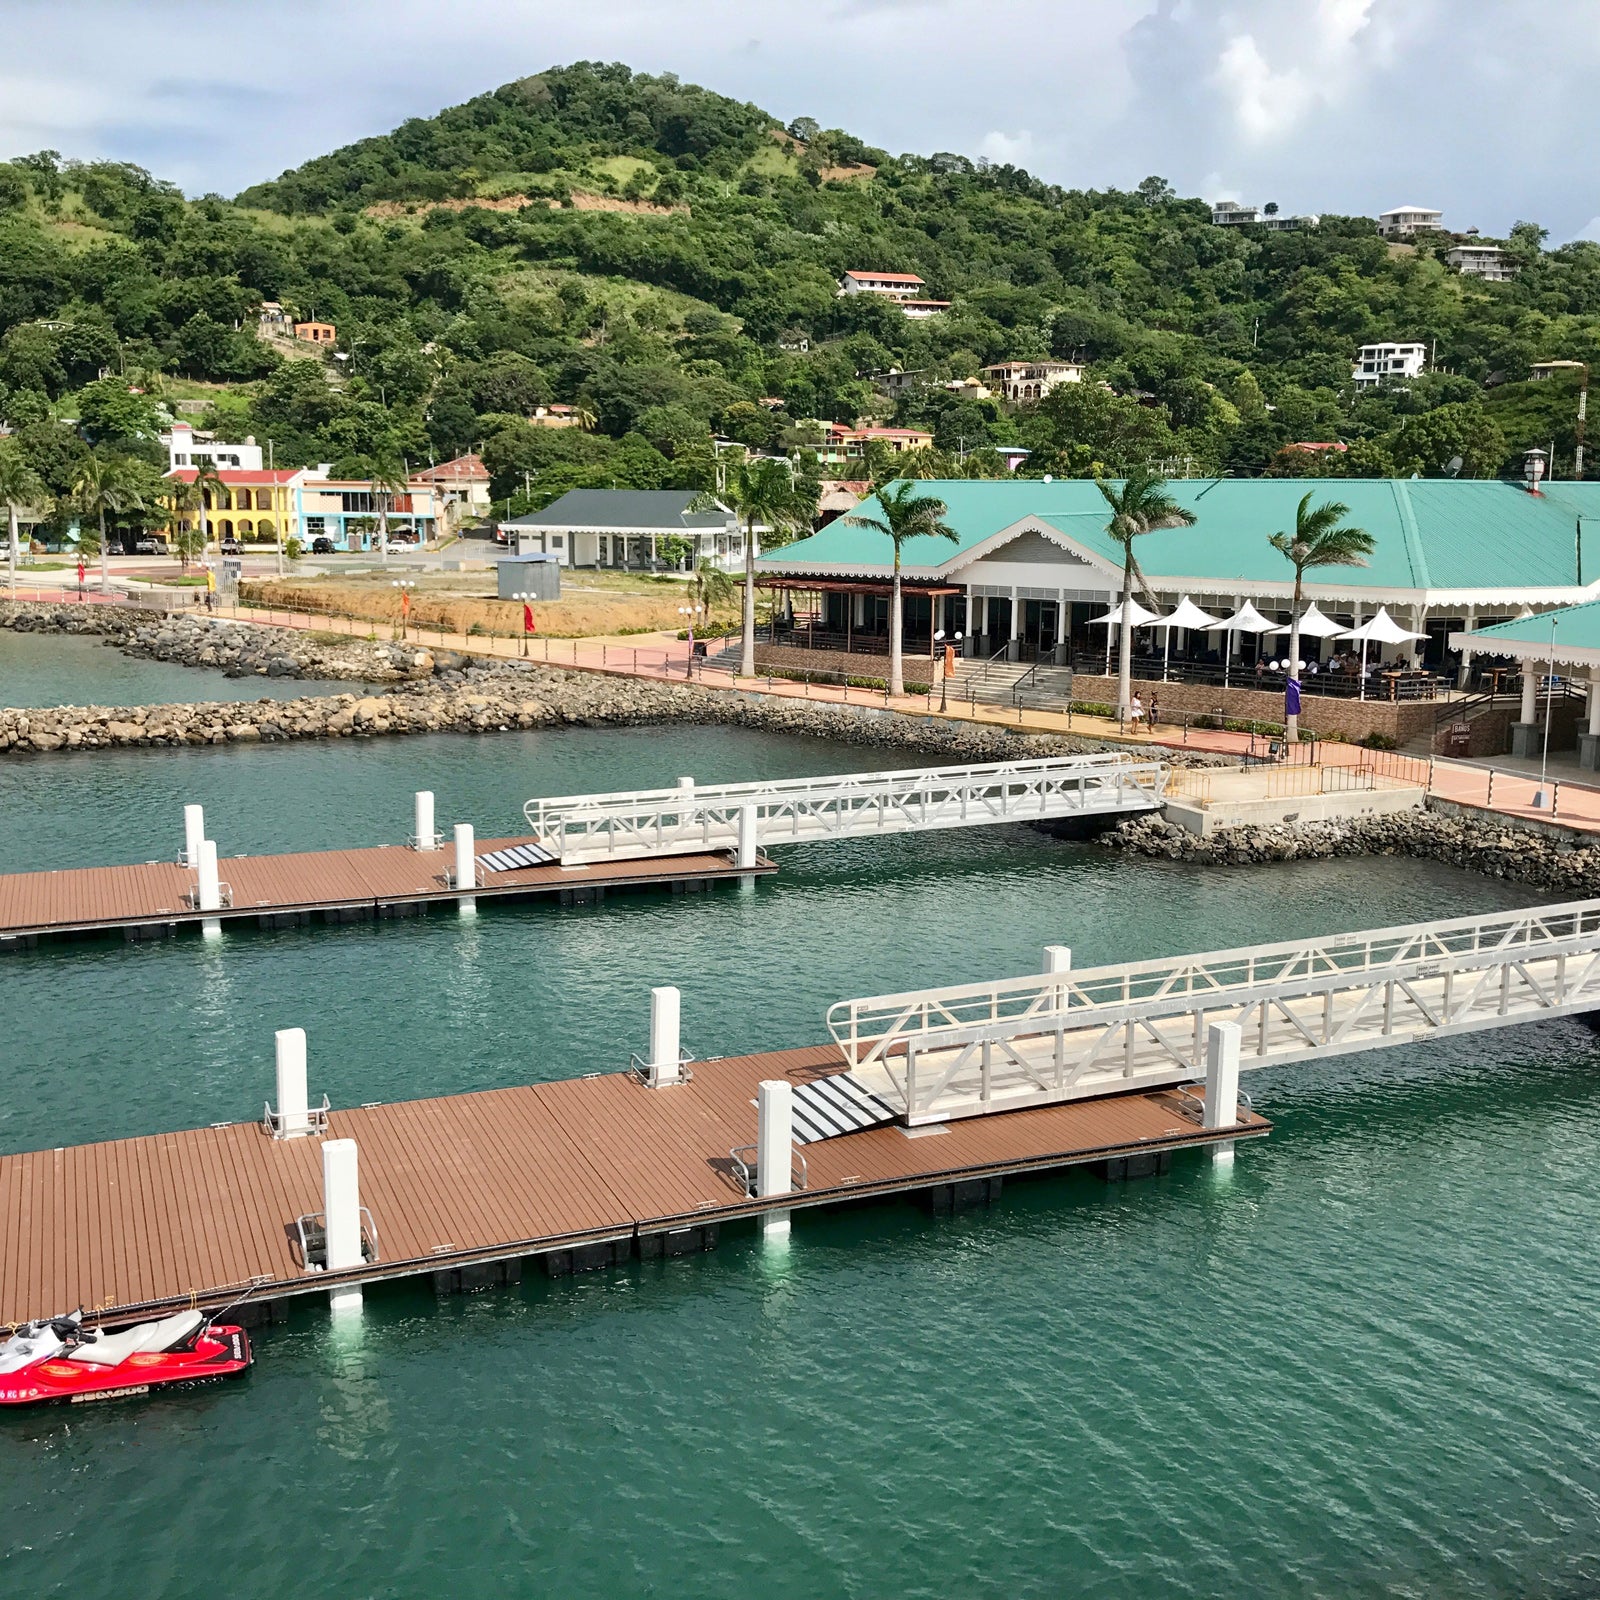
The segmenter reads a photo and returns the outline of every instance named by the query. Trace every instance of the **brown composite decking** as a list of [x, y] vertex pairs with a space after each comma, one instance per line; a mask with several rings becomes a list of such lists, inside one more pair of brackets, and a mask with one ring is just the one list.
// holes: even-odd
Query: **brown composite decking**
[[[691, 1084], [652, 1090], [623, 1073], [335, 1111], [329, 1134], [358, 1141], [361, 1196], [379, 1231], [379, 1260], [341, 1277], [370, 1281], [754, 1213], [774, 1203], [747, 1200], [732, 1178], [728, 1151], [756, 1140], [755, 1088], [762, 1079], [786, 1076], [798, 1085], [841, 1066], [836, 1047], [824, 1046], [700, 1062]], [[264, 1299], [326, 1286], [334, 1279], [303, 1270], [291, 1245], [296, 1217], [322, 1209], [320, 1140], [273, 1141], [257, 1123], [235, 1124], [0, 1157], [0, 1322], [90, 1307], [125, 1315], [178, 1303], [222, 1304], [254, 1278]], [[959, 1120], [911, 1137], [891, 1124], [808, 1145], [809, 1189], [778, 1204], [815, 1205], [980, 1176], [1035, 1169], [1265, 1133], [1270, 1125], [1252, 1112], [1227, 1135], [1208, 1134], [1185, 1116], [1179, 1096], [1161, 1090]]]
[[[319, 912], [379, 911], [394, 906], [452, 902], [458, 897], [445, 878], [455, 859], [451, 848], [422, 853], [400, 845], [356, 849], [225, 858], [219, 862], [219, 876], [232, 890], [231, 905], [212, 915], [224, 922]], [[174, 863], [156, 863], [0, 875], [0, 939], [109, 930], [157, 924], [197, 924], [204, 918], [184, 900], [194, 887], [194, 873]], [[483, 880], [473, 892], [478, 898], [580, 892], [743, 877], [727, 853], [704, 853], [566, 867], [553, 864], [500, 872], [479, 868]], [[478, 855], [537, 841], [523, 837], [477, 841]], [[755, 871], [769, 874], [775, 867], [763, 856]]]

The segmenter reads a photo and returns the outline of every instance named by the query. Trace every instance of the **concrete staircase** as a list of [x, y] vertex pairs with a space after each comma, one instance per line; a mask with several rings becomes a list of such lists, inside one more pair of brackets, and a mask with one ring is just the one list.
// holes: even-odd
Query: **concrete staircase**
[[1009, 706], [1013, 704], [1013, 692], [1019, 681], [1032, 671], [1031, 664], [1008, 661], [1001, 657], [984, 660], [959, 658], [955, 664], [955, 675], [949, 680], [948, 697], [952, 700]]

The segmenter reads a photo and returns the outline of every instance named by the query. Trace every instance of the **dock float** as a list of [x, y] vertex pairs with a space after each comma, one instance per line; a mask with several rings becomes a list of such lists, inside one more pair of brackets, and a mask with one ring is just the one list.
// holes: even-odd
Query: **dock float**
[[[392, 846], [216, 859], [217, 904], [203, 907], [193, 870], [174, 861], [0, 875], [0, 951], [33, 948], [41, 937], [123, 933], [130, 941], [163, 937], [208, 924], [273, 928], [411, 915], [458, 904], [464, 892], [453, 876], [453, 852]], [[477, 877], [469, 892], [477, 900], [550, 896], [567, 905], [595, 902], [611, 891], [653, 888], [688, 890], [775, 872], [775, 864], [763, 854], [743, 867], [728, 853], [706, 852], [563, 867], [549, 858], [531, 836], [477, 841]]]
[[[552, 1275], [712, 1247], [721, 1223], [880, 1196], [922, 1193], [936, 1211], [997, 1194], [1004, 1177], [1101, 1162], [1109, 1177], [1161, 1170], [1173, 1150], [1265, 1135], [1270, 1124], [1243, 1104], [1229, 1127], [1206, 1127], [1197, 1096], [1183, 1088], [1113, 1095], [911, 1129], [890, 1121], [798, 1145], [793, 1190], [763, 1194], [739, 1159], [758, 1143], [758, 1100], [801, 1095], [845, 1066], [833, 1044], [693, 1063], [681, 1081], [651, 1088], [648, 1074], [621, 1072], [328, 1112], [302, 1111], [310, 1137], [274, 1137], [272, 1118], [0, 1157], [0, 1322], [89, 1307], [114, 1322], [178, 1306], [220, 1307], [251, 1286], [258, 1306], [320, 1290], [337, 1304], [341, 1288], [430, 1274], [441, 1289], [517, 1280], [528, 1257]], [[334, 1184], [359, 1183], [359, 1265], [318, 1271], [318, 1227]], [[280, 1035], [280, 1104], [285, 1056], [298, 1063], [299, 1104], [304, 1106], [304, 1043], [285, 1053]], [[677, 1061], [674, 1007], [669, 1054]]]

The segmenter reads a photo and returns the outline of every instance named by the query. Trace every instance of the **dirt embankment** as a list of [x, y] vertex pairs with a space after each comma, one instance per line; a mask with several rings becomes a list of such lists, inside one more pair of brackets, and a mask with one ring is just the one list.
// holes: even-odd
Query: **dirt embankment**
[[[554, 638], [588, 638], [680, 629], [683, 621], [678, 608], [685, 603], [685, 590], [677, 584], [663, 585], [660, 594], [629, 594], [600, 589], [584, 591], [579, 580], [569, 581], [559, 601], [533, 603], [537, 633]], [[251, 604], [394, 623], [401, 618], [400, 594], [389, 581], [360, 582], [335, 579], [245, 581], [241, 586], [241, 597]], [[522, 602], [411, 590], [409, 620], [418, 627], [457, 634], [492, 634], [521, 637], [524, 622]], [[711, 619], [713, 632], [734, 625], [738, 618], [735, 607], [720, 608]]]
[[[562, 202], [554, 197], [513, 194], [491, 198], [466, 197], [431, 201], [387, 201], [374, 203], [365, 208], [366, 214], [381, 219], [423, 214], [432, 210], [462, 211], [468, 209], [483, 209], [502, 212], [516, 212], [530, 207], [561, 208]], [[667, 206], [644, 200], [633, 200], [590, 192], [574, 190], [571, 195], [572, 209], [583, 211], [605, 211], [663, 216], [689, 213], [690, 207], [685, 204]]]

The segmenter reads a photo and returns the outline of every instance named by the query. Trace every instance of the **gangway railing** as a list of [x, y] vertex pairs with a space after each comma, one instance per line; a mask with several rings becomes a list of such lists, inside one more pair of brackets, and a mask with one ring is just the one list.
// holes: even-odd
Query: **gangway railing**
[[668, 789], [529, 800], [524, 809], [531, 833], [564, 864], [733, 849], [752, 859], [756, 842], [766, 845], [1010, 822], [1060, 819], [1082, 814], [1157, 810], [1164, 798], [1169, 769], [1164, 761], [1107, 754], [724, 785], [683, 785]]
[[1189, 956], [1061, 972], [839, 1002], [828, 1012], [828, 1025], [856, 1079], [899, 1107], [911, 1123], [1189, 1081], [1204, 1075], [1207, 1026], [1220, 1020], [1238, 1023], [1244, 1030], [1241, 1067], [1265, 1067], [1600, 1008], [1600, 899], [1554, 907], [1457, 919]]

